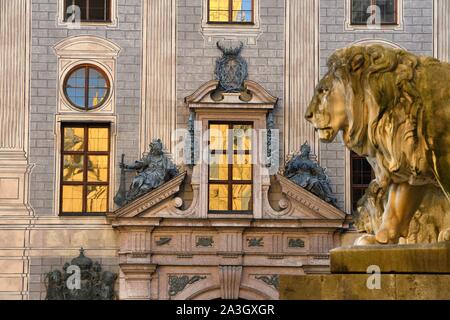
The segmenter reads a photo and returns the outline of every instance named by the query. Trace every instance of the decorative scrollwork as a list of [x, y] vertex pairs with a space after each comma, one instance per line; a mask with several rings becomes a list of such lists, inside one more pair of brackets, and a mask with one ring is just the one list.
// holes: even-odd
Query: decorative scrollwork
[[250, 247], [263, 247], [264, 245], [264, 241], [263, 243], [264, 238], [262, 237], [260, 238], [251, 238], [247, 239], [248, 245]]
[[164, 237], [160, 238], [157, 242], [156, 240], [156, 245], [159, 246], [163, 246], [169, 244], [171, 242], [172, 238], [168, 237]]
[[305, 247], [305, 243], [304, 240], [300, 239], [289, 239], [288, 243], [288, 247], [291, 248], [303, 248]]
[[279, 275], [266, 275], [262, 276], [256, 276], [256, 279], [262, 281], [267, 284], [267, 285], [272, 286], [277, 290], [279, 290]]
[[200, 237], [197, 239], [196, 246], [199, 247], [213, 247], [214, 241], [212, 237]]
[[193, 276], [191, 277], [187, 276], [170, 276], [169, 279], [169, 296], [172, 297], [183, 291], [187, 286], [195, 283], [199, 281], [208, 278], [205, 276]]

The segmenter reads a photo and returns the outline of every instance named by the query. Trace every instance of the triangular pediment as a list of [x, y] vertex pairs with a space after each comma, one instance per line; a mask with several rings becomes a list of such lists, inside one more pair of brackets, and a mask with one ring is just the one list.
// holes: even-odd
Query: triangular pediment
[[173, 197], [180, 191], [180, 188], [186, 176], [186, 172], [185, 172], [167, 182], [158, 188], [141, 197], [117, 210], [113, 214], [113, 218], [133, 218], [150, 216], [154, 216], [156, 213], [161, 211], [162, 204], [168, 201], [172, 201]]
[[282, 191], [286, 198], [283, 206], [284, 208], [284, 216], [291, 218], [309, 219], [328, 220], [343, 220], [346, 218], [347, 214], [339, 209], [330, 204], [281, 175], [277, 175], [277, 180], [280, 184]]
[[219, 101], [214, 101], [211, 94], [215, 92], [220, 82], [216, 80], [212, 80], [204, 84], [191, 95], [185, 98], [186, 104], [191, 108], [237, 108], [260, 109], [266, 109], [270, 110], [274, 108], [278, 100], [278, 98], [272, 95], [260, 85], [253, 81], [248, 80], [244, 82], [244, 86], [251, 94], [251, 99], [247, 101], [242, 101], [240, 98], [241, 93], [223, 93], [223, 100]]

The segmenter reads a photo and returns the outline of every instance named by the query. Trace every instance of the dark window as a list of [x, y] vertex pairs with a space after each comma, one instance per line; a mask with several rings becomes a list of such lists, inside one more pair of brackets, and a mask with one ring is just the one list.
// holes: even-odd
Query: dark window
[[[369, 24], [376, 24], [377, 19], [382, 25], [390, 25], [397, 24], [398, 0], [351, 0], [351, 23], [355, 25], [366, 25], [369, 20]], [[377, 14], [380, 17], [376, 17]], [[376, 9], [377, 6], [379, 10]]]
[[[73, 20], [73, 15], [79, 14], [76, 9], [74, 12], [73, 6], [78, 6], [80, 10], [80, 16], [79, 20], [82, 22], [110, 22], [111, 9], [110, 4], [111, 0], [65, 0], [65, 8], [66, 22], [69, 18]], [[76, 16], [74, 20], [78, 20]]]
[[253, 148], [252, 143], [252, 123], [216, 123], [212, 122], [209, 126], [209, 171], [208, 175], [209, 187], [209, 213], [216, 213], [251, 214], [253, 209], [252, 198], [253, 200], [253, 177], [252, 152]]
[[373, 170], [371, 166], [368, 162], [365, 157], [362, 157], [351, 151], [351, 192], [352, 210], [355, 211], [357, 203], [363, 196], [365, 192], [369, 185], [375, 177]]
[[101, 215], [108, 212], [109, 194], [109, 174], [110, 152], [110, 131], [109, 126], [98, 124], [63, 124], [62, 128], [61, 183], [61, 200], [60, 211], [62, 215]]
[[70, 72], [67, 77], [64, 84], [64, 90], [66, 97], [71, 104], [78, 108], [86, 110], [91, 110], [102, 106], [109, 94], [110, 86], [108, 79], [104, 72], [97, 68], [91, 65], [83, 65], [77, 67]]
[[238, 23], [249, 24], [253, 23], [254, 5], [254, 0], [208, 0], [208, 23]]

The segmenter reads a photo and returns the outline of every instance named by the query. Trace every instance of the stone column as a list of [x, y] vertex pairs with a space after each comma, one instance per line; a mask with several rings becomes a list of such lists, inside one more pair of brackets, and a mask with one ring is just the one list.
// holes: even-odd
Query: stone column
[[31, 26], [31, 0], [0, 0], [0, 230], [0, 300], [11, 299], [28, 299], [29, 245], [29, 230], [32, 219], [32, 210], [28, 203], [28, 180], [30, 169], [28, 162], [28, 123], [29, 101]]
[[286, 0], [286, 68], [285, 125], [285, 153], [288, 154], [299, 149], [304, 142], [308, 141], [312, 148], [314, 153], [319, 156], [318, 140], [315, 134], [314, 128], [304, 120], [304, 115], [313, 94], [319, 75], [319, 0]]
[[142, 91], [143, 101], [141, 123], [141, 152], [146, 151], [151, 140], [157, 138], [161, 138], [166, 148], [172, 150], [171, 145], [172, 133], [176, 125], [176, 27], [176, 0], [153, 0], [143, 2], [143, 60]]
[[0, 0], [0, 216], [11, 216], [28, 215], [32, 212], [28, 204], [28, 185], [29, 167], [27, 158], [28, 146], [28, 122], [29, 100], [30, 64], [31, 1], [25, 0]]
[[434, 29], [433, 33], [434, 49], [434, 53], [435, 57], [443, 61], [450, 62], [450, 2], [447, 0], [434, 0]]

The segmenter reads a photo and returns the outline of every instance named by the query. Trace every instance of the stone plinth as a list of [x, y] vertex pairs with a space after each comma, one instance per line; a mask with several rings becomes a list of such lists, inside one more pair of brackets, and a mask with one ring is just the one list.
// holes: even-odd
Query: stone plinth
[[[330, 257], [332, 275], [324, 275], [280, 276], [280, 299], [285, 300], [429, 300], [433, 299], [444, 300], [450, 299], [450, 243], [440, 243], [436, 244], [418, 245], [350, 247], [339, 248], [331, 251]], [[376, 276], [367, 270], [372, 266], [377, 266], [381, 272], [378, 282], [379, 286], [374, 286]]]
[[365, 246], [348, 247], [338, 248], [331, 251], [331, 272], [339, 274], [342, 273], [367, 273], [368, 266], [375, 265], [379, 266], [382, 273], [395, 273], [440, 274], [450, 274], [450, 241], [445, 243], [431, 244], [401, 245]]

